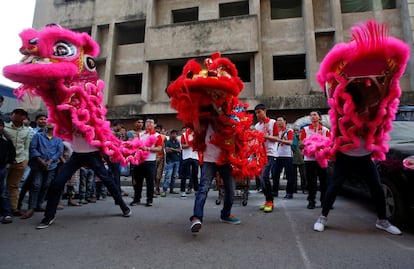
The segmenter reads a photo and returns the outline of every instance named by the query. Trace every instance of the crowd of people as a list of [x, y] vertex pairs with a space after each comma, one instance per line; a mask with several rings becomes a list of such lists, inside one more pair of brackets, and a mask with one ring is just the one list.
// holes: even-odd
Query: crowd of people
[[[138, 137], [143, 140], [154, 134], [157, 138], [155, 145], [147, 149], [150, 153], [143, 163], [122, 168], [120, 163], [111, 162], [109, 157], [101, 154], [90, 146], [77, 143], [75, 139], [71, 144], [53, 135], [54, 124], [48, 122], [45, 114], [36, 115], [33, 128], [30, 124], [27, 111], [22, 108], [17, 108], [10, 114], [10, 122], [2, 123], [4, 130], [1, 134], [6, 142], [4, 152], [10, 152], [9, 158], [4, 158], [2, 165], [2, 186], [8, 186], [3, 191], [9, 202], [2, 204], [3, 223], [12, 223], [12, 217], [31, 218], [35, 212], [45, 212], [46, 221], [42, 227], [50, 225], [56, 211], [63, 208], [61, 200], [65, 197], [68, 206], [79, 206], [101, 200], [114, 193], [116, 204], [120, 205], [124, 216], [131, 213], [121, 197], [129, 195], [120, 188], [120, 176], [123, 169], [127, 170], [132, 179], [134, 194], [129, 206], [135, 206], [141, 202], [144, 179], [146, 187], [145, 206], [152, 206], [153, 198], [165, 197], [169, 194], [179, 194], [183, 199], [190, 193], [199, 191], [200, 185], [204, 188], [203, 193], [207, 194], [211, 181], [207, 185], [200, 180], [201, 174], [200, 160], [203, 154], [192, 149], [194, 131], [188, 128], [174, 129], [167, 132], [154, 118], [137, 117], [131, 130], [127, 130], [120, 120], [112, 121], [112, 130], [117, 137], [124, 140], [131, 140]], [[265, 105], [258, 105], [255, 110], [258, 121], [256, 128], [267, 133], [272, 132], [274, 141], [266, 143], [269, 161], [256, 188], [265, 193], [267, 207], [263, 210], [270, 213], [273, 208], [273, 196], [278, 196], [279, 178], [283, 167], [288, 180], [288, 189], [285, 199], [292, 199], [298, 185], [293, 180], [294, 172], [292, 162], [293, 153], [287, 145], [292, 142], [293, 129], [287, 128], [285, 117], [278, 117], [277, 121], [266, 118]], [[300, 173], [302, 192], [307, 190], [305, 173]], [[208, 164], [209, 152], [204, 153], [204, 164]], [[176, 180], [180, 180], [179, 184], [179, 193], [175, 191]], [[287, 149], [284, 156], [279, 152], [283, 147]], [[50, 191], [51, 181], [58, 182]], [[94, 160], [92, 164], [83, 160], [88, 158]], [[110, 185], [109, 189], [102, 183], [106, 181]], [[210, 181], [217, 175], [211, 172]], [[22, 205], [27, 197], [27, 208]], [[50, 207], [46, 208], [46, 199]], [[301, 155], [299, 150], [294, 153]], [[223, 174], [229, 176], [229, 172]]]
[[[214, 145], [209, 144], [205, 152], [193, 151], [193, 139], [194, 131], [188, 128], [173, 129], [168, 132], [152, 117], [139, 117], [135, 120], [133, 129], [127, 130], [120, 121], [113, 121], [112, 130], [117, 137], [124, 140], [131, 140], [138, 136], [142, 141], [154, 134], [157, 139], [153, 147], [144, 149], [150, 152], [143, 163], [122, 167], [120, 163], [111, 162], [109, 157], [101, 154], [98, 150], [78, 142], [69, 143], [53, 136], [54, 125], [47, 121], [47, 114], [36, 115], [34, 128], [28, 125], [28, 112], [22, 108], [16, 108], [10, 115], [10, 122], [0, 121], [1, 151], [5, 152], [0, 163], [0, 190], [3, 194], [1, 206], [2, 223], [11, 223], [14, 217], [25, 219], [31, 218], [35, 212], [44, 212], [45, 216], [38, 229], [46, 228], [53, 223], [57, 209], [63, 209], [62, 199], [66, 197], [68, 206], [78, 206], [103, 200], [109, 195], [114, 197], [115, 204], [120, 206], [124, 217], [128, 217], [132, 213], [122, 197], [129, 195], [121, 189], [120, 182], [121, 171], [125, 169], [132, 179], [134, 194], [129, 206], [135, 206], [141, 203], [144, 178], [146, 187], [145, 206], [150, 207], [153, 203], [153, 198], [165, 197], [169, 194], [178, 194], [183, 198], [194, 191], [196, 194], [194, 204], [194, 212], [190, 219], [192, 232], [198, 232], [201, 228], [204, 204], [212, 182], [217, 175], [222, 177], [225, 189], [224, 203], [221, 220], [227, 223], [238, 224], [242, 221], [230, 213], [234, 197], [235, 183], [231, 175], [231, 167], [215, 165], [217, 149], [208, 149]], [[264, 134], [268, 161], [256, 182], [256, 190], [263, 193], [265, 202], [258, 208], [267, 213], [272, 212], [275, 205], [274, 198], [279, 196], [279, 181], [282, 175], [287, 181], [285, 199], [293, 199], [294, 194], [300, 191], [308, 196], [308, 209], [315, 209], [317, 192], [319, 190], [320, 207], [324, 208], [324, 200], [329, 178], [327, 169], [320, 166], [314, 158], [302, 154], [305, 139], [316, 133], [328, 137], [330, 133], [329, 129], [321, 123], [321, 114], [318, 110], [309, 112], [309, 125], [288, 127], [285, 116], [278, 116], [274, 119], [267, 116], [267, 110], [264, 104], [259, 104], [253, 109], [257, 120], [254, 128]], [[174, 190], [177, 179], [181, 179], [179, 193]], [[24, 199], [27, 198], [27, 209], [22, 208]], [[299, 141], [297, 149], [293, 147], [294, 140]], [[51, 182], [56, 182], [51, 189]], [[200, 167], [200, 159], [204, 163]], [[213, 128], [207, 129], [213, 132]]]

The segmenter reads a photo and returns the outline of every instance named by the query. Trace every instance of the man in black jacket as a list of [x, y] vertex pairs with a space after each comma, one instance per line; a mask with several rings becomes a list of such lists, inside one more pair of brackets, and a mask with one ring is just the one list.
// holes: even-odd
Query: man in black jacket
[[7, 189], [5, 185], [5, 179], [7, 171], [7, 165], [13, 163], [15, 159], [16, 155], [15, 147], [11, 141], [3, 134], [4, 128], [4, 121], [0, 118], [0, 153], [1, 151], [0, 158], [0, 214], [3, 216], [1, 221], [4, 225], [12, 222], [12, 212], [9, 198]]

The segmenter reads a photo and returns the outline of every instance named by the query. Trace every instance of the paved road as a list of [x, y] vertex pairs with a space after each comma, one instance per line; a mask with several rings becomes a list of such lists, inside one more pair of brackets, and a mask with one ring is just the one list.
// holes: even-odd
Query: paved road
[[[313, 223], [319, 214], [320, 208], [313, 210], [306, 209], [306, 196], [298, 193], [293, 200], [277, 199], [275, 212], [267, 214], [258, 210], [258, 206], [263, 200], [263, 194], [250, 193], [247, 206], [242, 206], [239, 201], [235, 202], [233, 213], [242, 219], [241, 225], [222, 224], [218, 220], [221, 207], [216, 205], [217, 191], [211, 191], [206, 204], [203, 227], [199, 234], [193, 235], [189, 230], [190, 223], [188, 219], [192, 212], [194, 194], [183, 200], [177, 195], [169, 195], [165, 198], [154, 199], [154, 206], [150, 208], [140, 205], [132, 208], [134, 214], [129, 218], [122, 218], [118, 207], [114, 206], [112, 199], [78, 207], [67, 207], [58, 212], [56, 222], [46, 230], [34, 230], [42, 217], [40, 212], [28, 220], [15, 219], [14, 224], [0, 225], [0, 268], [43, 268], [83, 268], [87, 269], [100, 268], [253, 268], [303, 268], [307, 269], [328, 268], [340, 269], [345, 268], [414, 268], [414, 231], [409, 228], [403, 228], [404, 236], [393, 236], [378, 230], [374, 227], [375, 215], [370, 207], [360, 205], [358, 200], [339, 198], [331, 214], [326, 232], [320, 233], [312, 231]], [[132, 188], [124, 186], [124, 190], [132, 195]], [[127, 202], [131, 202], [131, 197], [126, 197]]]

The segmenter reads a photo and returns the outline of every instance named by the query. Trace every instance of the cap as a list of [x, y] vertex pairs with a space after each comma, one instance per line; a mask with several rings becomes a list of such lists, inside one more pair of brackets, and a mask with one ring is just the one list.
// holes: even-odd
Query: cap
[[17, 108], [13, 110], [12, 113], [13, 114], [19, 114], [23, 115], [28, 116], [28, 112], [23, 108]]

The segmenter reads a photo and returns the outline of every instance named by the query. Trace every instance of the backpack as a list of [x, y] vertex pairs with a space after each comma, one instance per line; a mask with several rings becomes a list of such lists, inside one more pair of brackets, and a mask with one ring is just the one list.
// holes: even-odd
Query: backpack
[[[292, 141], [291, 148], [292, 152], [295, 153], [297, 151], [298, 147], [299, 141], [295, 133], [294, 132], [294, 136]], [[290, 129], [288, 129], [283, 133], [282, 137], [284, 137]]]
[[294, 153], [296, 152], [298, 148], [299, 142], [298, 138], [296, 134], [294, 134], [294, 136], [291, 146], [292, 152]]

